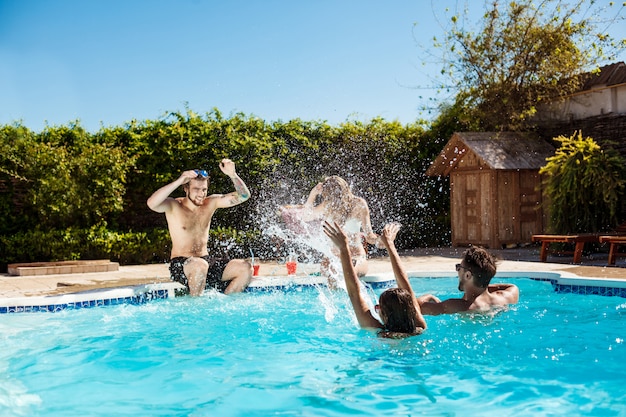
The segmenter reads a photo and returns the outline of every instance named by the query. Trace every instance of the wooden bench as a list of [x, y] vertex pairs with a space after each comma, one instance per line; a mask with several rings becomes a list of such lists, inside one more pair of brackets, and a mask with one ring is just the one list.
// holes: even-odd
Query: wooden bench
[[548, 234], [544, 235], [532, 235], [532, 242], [541, 242], [542, 244], [540, 255], [540, 260], [546, 263], [549, 250], [549, 245], [552, 243], [566, 243], [575, 244], [575, 248], [573, 254], [573, 263], [581, 263], [583, 250], [586, 243], [599, 243], [599, 239], [600, 235], [596, 234], [557, 235], [551, 235]]
[[609, 243], [610, 245], [609, 255], [608, 262], [609, 265], [615, 265], [617, 256], [624, 257], [626, 256], [624, 252], [620, 253], [618, 250], [620, 246], [625, 245], [626, 247], [626, 235], [604, 235], [599, 237], [599, 243]]
[[118, 271], [120, 265], [116, 262], [112, 262], [109, 260], [78, 260], [76, 261], [42, 262], [20, 263], [8, 264], [7, 271], [9, 275], [20, 276], [50, 275], [57, 274], [90, 273], [93, 272], [103, 272]]

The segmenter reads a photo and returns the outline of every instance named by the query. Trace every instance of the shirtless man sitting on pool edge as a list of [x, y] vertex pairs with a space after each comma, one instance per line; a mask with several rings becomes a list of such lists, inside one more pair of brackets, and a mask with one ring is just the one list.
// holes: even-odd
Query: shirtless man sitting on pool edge
[[[149, 208], [156, 212], [165, 213], [172, 242], [170, 265], [171, 278], [187, 287], [190, 295], [195, 296], [201, 295], [206, 288], [214, 288], [226, 294], [243, 291], [249, 285], [252, 275], [252, 266], [248, 261], [239, 259], [230, 260], [220, 256], [209, 256], [207, 248], [211, 219], [217, 209], [232, 207], [242, 203], [249, 199], [250, 193], [247, 187], [235, 171], [235, 165], [230, 159], [223, 159], [219, 165], [221, 171], [231, 178], [236, 191], [226, 194], [216, 194], [208, 195], [209, 176], [205, 170], [189, 170], [182, 173], [178, 179], [158, 189], [147, 201]], [[181, 184], [186, 196], [175, 198], [169, 197]]]
[[485, 311], [497, 306], [504, 306], [517, 303], [519, 299], [519, 288], [512, 284], [490, 284], [490, 280], [496, 273], [496, 262], [492, 255], [484, 249], [479, 247], [470, 247], [463, 254], [461, 263], [455, 265], [459, 280], [458, 289], [464, 293], [462, 298], [454, 299], [440, 300], [432, 294], [427, 294], [417, 298], [423, 315], [436, 315], [470, 311]]

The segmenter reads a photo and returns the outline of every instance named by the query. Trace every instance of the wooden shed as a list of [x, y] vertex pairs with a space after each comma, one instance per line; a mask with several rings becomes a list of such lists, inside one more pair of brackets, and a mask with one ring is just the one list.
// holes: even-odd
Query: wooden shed
[[436, 176], [443, 175], [450, 176], [451, 224], [452, 246], [479, 245], [492, 248], [500, 248], [510, 244], [531, 243], [531, 235], [543, 232], [545, 218], [542, 205], [541, 179], [538, 170], [546, 164], [546, 158], [554, 155], [555, 149], [551, 144], [533, 134], [512, 132], [456, 132], [451, 138], [427, 171], [427, 175]]

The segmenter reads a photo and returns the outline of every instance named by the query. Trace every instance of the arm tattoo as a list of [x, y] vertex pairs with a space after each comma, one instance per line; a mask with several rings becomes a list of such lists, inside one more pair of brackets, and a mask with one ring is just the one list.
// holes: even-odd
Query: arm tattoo
[[236, 192], [236, 196], [230, 201], [237, 204], [246, 201], [250, 197], [250, 193], [247, 187], [243, 181], [238, 177], [234, 177], [230, 179], [232, 179]]

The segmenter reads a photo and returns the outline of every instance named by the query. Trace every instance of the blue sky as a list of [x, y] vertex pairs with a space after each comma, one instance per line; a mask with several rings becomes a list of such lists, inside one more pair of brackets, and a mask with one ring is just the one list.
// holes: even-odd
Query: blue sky
[[[407, 124], [428, 115], [419, 110], [436, 91], [420, 88], [431, 85], [429, 78], [439, 67], [424, 67], [423, 46], [431, 46], [433, 36], [443, 36], [442, 28], [435, 17], [444, 19], [446, 7], [455, 8], [457, 0], [266, 0], [262, 1], [226, 0], [0, 0], [0, 124], [19, 122], [38, 132], [47, 125], [64, 125], [77, 120], [90, 131], [96, 131], [102, 126], [122, 125], [131, 120], [159, 119], [165, 112], [190, 110], [202, 114], [216, 107], [227, 117], [236, 111], [270, 121], [295, 119], [320, 120], [333, 124], [354, 120], [366, 121], [378, 116]], [[471, 1], [470, 17], [478, 19], [484, 11], [483, 1]]]

